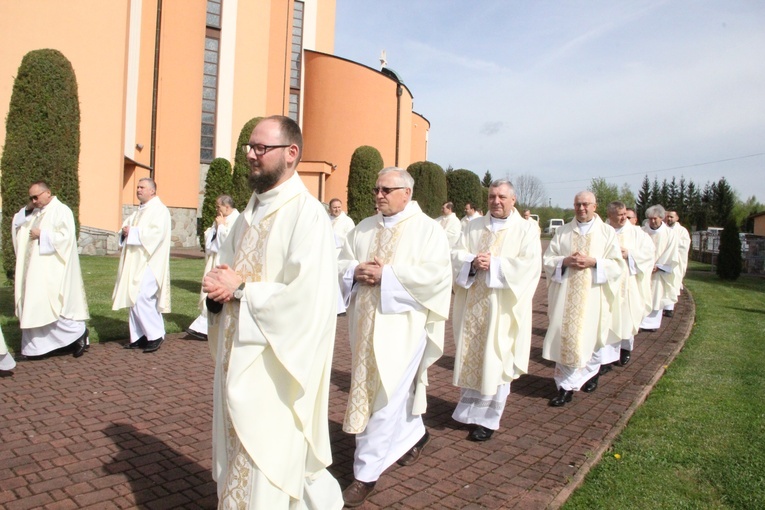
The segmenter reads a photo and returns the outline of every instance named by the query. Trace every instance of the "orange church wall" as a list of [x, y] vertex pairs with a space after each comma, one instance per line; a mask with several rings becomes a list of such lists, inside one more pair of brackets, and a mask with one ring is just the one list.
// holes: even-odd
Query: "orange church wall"
[[429, 121], [422, 116], [414, 112], [412, 116], [411, 133], [411, 148], [410, 163], [418, 162], [427, 160], [428, 148], [427, 140], [428, 140], [430, 125]]
[[82, 224], [111, 230], [118, 228], [121, 222], [121, 207], [104, 207], [104, 204], [120, 204], [122, 184], [124, 125], [123, 118], [126, 59], [125, 49], [127, 37], [129, 2], [125, 0], [114, 0], [107, 2], [95, 2], [88, 0], [69, 0], [62, 2], [40, 0], [0, 1], [0, 31], [6, 35], [0, 48], [0, 126], [0, 147], [5, 142], [5, 121], [12, 92], [13, 80], [24, 55], [30, 51], [46, 48], [58, 49], [72, 64], [77, 78], [81, 117], [81, 141], [79, 167], [81, 199], [80, 208], [80, 220]]
[[[327, 180], [325, 195], [327, 200], [336, 197], [346, 202], [348, 174], [351, 156], [358, 147], [364, 145], [373, 146], [380, 151], [385, 166], [393, 166], [396, 162], [396, 139], [397, 83], [373, 69], [334, 56], [306, 50], [303, 131], [305, 140], [304, 160], [324, 160], [337, 167]], [[411, 137], [411, 95], [406, 87], [402, 87], [401, 118], [401, 133]], [[399, 166], [408, 166], [411, 154], [410, 143], [399, 144]]]

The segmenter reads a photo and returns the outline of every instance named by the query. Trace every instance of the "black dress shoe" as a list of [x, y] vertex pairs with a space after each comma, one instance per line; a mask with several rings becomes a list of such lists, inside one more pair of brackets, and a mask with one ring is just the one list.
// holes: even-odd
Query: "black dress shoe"
[[163, 341], [164, 341], [164, 337], [160, 337], [159, 339], [148, 341], [143, 351], [145, 353], [149, 353], [157, 351], [160, 347]]
[[621, 349], [620, 354], [620, 360], [619, 362], [621, 366], [626, 366], [630, 360], [631, 358], [631, 351], [625, 349]]
[[469, 434], [468, 439], [472, 441], [479, 442], [488, 441], [486, 440], [490, 439], [494, 431], [494, 430], [479, 425]]
[[146, 336], [142, 336], [136, 341], [128, 344], [123, 347], [125, 349], [142, 349], [146, 347], [148, 343], [148, 340]]
[[87, 343], [89, 334], [89, 330], [86, 328], [82, 336], [76, 340], [73, 344], [73, 357], [77, 358], [81, 357], [84, 353], [87, 347]]
[[565, 403], [571, 402], [573, 395], [573, 390], [565, 390], [561, 388], [556, 396], [549, 400], [549, 405], [555, 407], [559, 407], [565, 405]]
[[595, 375], [595, 376], [588, 380], [582, 387], [582, 391], [587, 392], [585, 393], [590, 393], [596, 390], [598, 386], [598, 383], [599, 375]]
[[639, 331], [642, 332], [652, 333], [657, 331], [657, 329], [654, 329], [640, 328]]
[[208, 338], [207, 334], [201, 333], [194, 330], [188, 327], [185, 331], [187, 335], [200, 340], [205, 340], [205, 342]]
[[408, 466], [416, 463], [419, 459], [425, 446], [429, 443], [430, 439], [430, 435], [427, 429], [425, 433], [422, 437], [416, 444], [397, 461], [398, 464], [402, 466]]
[[664, 310], [663, 312], [663, 316], [668, 318], [672, 318], [673, 316], [673, 310]]
[[609, 373], [612, 369], [612, 367], [610, 363], [609, 364], [605, 364], [600, 366], [599, 370], [598, 375], [603, 375]]

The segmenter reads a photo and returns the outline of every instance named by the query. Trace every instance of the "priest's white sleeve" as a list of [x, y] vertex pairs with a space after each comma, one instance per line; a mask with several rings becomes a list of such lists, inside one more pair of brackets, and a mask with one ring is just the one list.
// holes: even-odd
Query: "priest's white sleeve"
[[267, 345], [268, 343], [254, 317], [258, 309], [263, 307], [272, 296], [286, 287], [284, 283], [270, 282], [252, 282], [245, 284], [244, 294], [240, 302], [240, 308], [238, 328], [238, 338], [239, 342], [244, 344]]
[[424, 307], [414, 299], [399, 281], [390, 265], [383, 266], [381, 281], [381, 310], [383, 314], [391, 314], [402, 313], [424, 309]]

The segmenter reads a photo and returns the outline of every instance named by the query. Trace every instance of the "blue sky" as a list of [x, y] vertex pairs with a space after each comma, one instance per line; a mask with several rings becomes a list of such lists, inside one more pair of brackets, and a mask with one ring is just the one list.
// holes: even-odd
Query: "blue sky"
[[645, 175], [661, 180], [682, 176], [701, 185], [725, 176], [742, 199], [754, 195], [765, 204], [765, 1], [624, 1], [404, 0], [337, 0], [335, 55], [378, 69], [381, 50], [386, 50], [388, 66], [398, 72], [414, 97], [414, 109], [431, 121], [428, 159], [444, 167], [468, 168], [482, 177], [487, 169], [495, 177], [534, 175], [544, 183], [551, 204], [569, 207], [576, 192], [587, 188], [592, 178], [601, 177], [621, 187], [626, 182], [636, 193]]

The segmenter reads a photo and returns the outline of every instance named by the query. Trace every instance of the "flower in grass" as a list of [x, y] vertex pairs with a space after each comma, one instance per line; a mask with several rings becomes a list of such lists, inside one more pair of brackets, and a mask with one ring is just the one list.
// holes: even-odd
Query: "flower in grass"
[[621, 459], [621, 455], [619, 453], [615, 453], [614, 456], [615, 459], [617, 460]]

